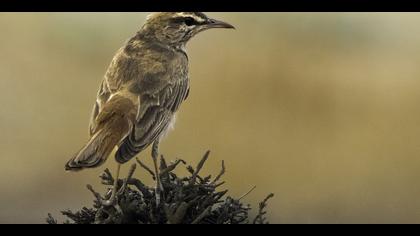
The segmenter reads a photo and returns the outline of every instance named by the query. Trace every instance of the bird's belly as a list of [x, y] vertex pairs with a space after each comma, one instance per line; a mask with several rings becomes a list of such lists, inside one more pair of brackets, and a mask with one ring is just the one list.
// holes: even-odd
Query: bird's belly
[[171, 131], [175, 128], [176, 118], [176, 113], [174, 113], [171, 118], [171, 119], [168, 123], [165, 129], [163, 130], [161, 136], [160, 134], [160, 139], [163, 139], [167, 137], [167, 136], [170, 132]]

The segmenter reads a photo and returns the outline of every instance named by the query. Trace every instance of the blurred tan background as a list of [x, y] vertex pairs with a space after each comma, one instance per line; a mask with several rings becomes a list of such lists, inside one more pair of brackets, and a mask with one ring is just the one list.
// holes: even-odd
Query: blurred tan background
[[[272, 223], [420, 223], [420, 53], [420, 14], [374, 13], [207, 13], [213, 17], [225, 20], [238, 27], [236, 31], [214, 30], [200, 34], [188, 46], [192, 81], [190, 97], [181, 108], [176, 128], [163, 143], [161, 150], [169, 159], [182, 158], [195, 165], [207, 148], [213, 151], [204, 173], [218, 173], [221, 160], [225, 160], [228, 172], [225, 177], [231, 196], [240, 196], [256, 184], [257, 188], [246, 200], [254, 206], [271, 191], [277, 195], [269, 204], [269, 217]], [[98, 86], [115, 51], [141, 27], [147, 13], [0, 13], [0, 20], [0, 190], [0, 223], [43, 223], [48, 211], [61, 220], [59, 209], [74, 209], [90, 204], [93, 198], [84, 186], [90, 182], [99, 192], [104, 190], [97, 177], [105, 167], [115, 168], [112, 158], [103, 168], [73, 174], [64, 172], [64, 163], [84, 144], [88, 136], [88, 122]], [[140, 156], [151, 165], [149, 150]], [[137, 176], [152, 182], [144, 172], [137, 171]]]

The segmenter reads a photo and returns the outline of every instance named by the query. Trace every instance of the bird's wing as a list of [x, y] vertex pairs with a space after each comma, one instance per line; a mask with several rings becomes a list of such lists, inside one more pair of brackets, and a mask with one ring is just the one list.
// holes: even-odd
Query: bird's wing
[[120, 146], [116, 156], [117, 161], [123, 163], [131, 159], [138, 153], [147, 147], [160, 137], [170, 124], [174, 114], [178, 109], [187, 96], [189, 88], [187, 77], [181, 76], [183, 77], [170, 80], [166, 80], [166, 85], [158, 92], [151, 94], [146, 93], [141, 96], [135, 125], [133, 131], [123, 142]]

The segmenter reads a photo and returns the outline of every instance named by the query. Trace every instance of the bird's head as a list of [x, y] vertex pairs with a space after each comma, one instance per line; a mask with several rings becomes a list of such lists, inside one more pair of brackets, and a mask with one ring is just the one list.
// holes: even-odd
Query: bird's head
[[148, 15], [146, 22], [140, 32], [145, 35], [168, 45], [179, 46], [183, 45], [200, 32], [207, 30], [207, 29], [220, 28], [234, 29], [234, 27], [228, 23], [213, 19], [200, 12], [161, 12]]

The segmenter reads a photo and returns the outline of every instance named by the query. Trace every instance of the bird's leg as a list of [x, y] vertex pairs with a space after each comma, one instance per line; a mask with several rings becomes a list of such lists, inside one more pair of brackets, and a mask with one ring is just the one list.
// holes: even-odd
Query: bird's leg
[[115, 200], [118, 186], [118, 181], [119, 175], [121, 164], [118, 163], [117, 166], [117, 170], [116, 175], [114, 179], [113, 187], [112, 192], [110, 198], [102, 203], [103, 205], [108, 206], [114, 205]]
[[155, 170], [156, 182], [156, 186], [155, 190], [156, 194], [156, 205], [158, 206], [160, 205], [161, 195], [161, 191], [163, 191], [163, 187], [161, 182], [160, 177], [159, 169], [157, 161], [158, 161], [159, 150], [159, 140], [158, 140], [154, 142], [152, 148], [152, 157], [154, 165]]

